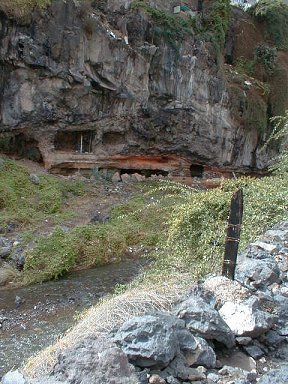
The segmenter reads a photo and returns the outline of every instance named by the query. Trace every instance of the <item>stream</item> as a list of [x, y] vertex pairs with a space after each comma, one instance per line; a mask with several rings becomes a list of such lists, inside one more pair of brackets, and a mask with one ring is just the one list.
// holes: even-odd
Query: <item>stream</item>
[[84, 271], [74, 272], [61, 279], [23, 288], [0, 290], [0, 379], [8, 370], [17, 368], [28, 358], [53, 343], [71, 327], [77, 322], [77, 314], [94, 304], [102, 297], [114, 290], [115, 285], [127, 283], [136, 277], [147, 264], [147, 260], [135, 260]]

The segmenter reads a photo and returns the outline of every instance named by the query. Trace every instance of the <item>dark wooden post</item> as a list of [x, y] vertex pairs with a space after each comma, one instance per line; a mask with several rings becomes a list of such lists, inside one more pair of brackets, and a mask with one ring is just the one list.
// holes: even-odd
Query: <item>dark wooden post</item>
[[243, 191], [240, 187], [240, 189], [234, 193], [232, 197], [229, 217], [228, 221], [227, 234], [225, 246], [225, 251], [222, 271], [222, 275], [227, 277], [232, 280], [234, 280], [235, 270], [236, 266], [238, 249], [240, 238], [240, 234], [242, 221], [243, 211]]

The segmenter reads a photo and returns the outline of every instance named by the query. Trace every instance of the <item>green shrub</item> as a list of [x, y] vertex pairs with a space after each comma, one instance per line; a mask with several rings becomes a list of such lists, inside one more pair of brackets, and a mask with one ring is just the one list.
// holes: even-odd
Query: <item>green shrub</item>
[[235, 67], [236, 71], [242, 74], [245, 74], [249, 76], [253, 76], [255, 69], [256, 61], [255, 59], [249, 60], [248, 60], [243, 57], [241, 57], [236, 60]]
[[255, 57], [256, 61], [263, 65], [268, 74], [272, 73], [276, 67], [277, 55], [277, 50], [275, 47], [271, 47], [264, 45], [259, 45], [255, 50]]
[[37, 282], [41, 282], [46, 280], [55, 279], [71, 269], [74, 266], [76, 258], [76, 252], [69, 238], [61, 229], [57, 229], [49, 236], [42, 237], [37, 243], [37, 247], [26, 254], [26, 257], [24, 269], [24, 282], [27, 284]]
[[155, 24], [154, 29], [154, 35], [159, 37], [163, 37], [169, 44], [176, 48], [177, 46], [176, 41], [181, 40], [188, 34], [191, 34], [194, 23], [192, 19], [185, 19], [176, 15], [157, 9], [148, 5], [145, 0], [137, 0], [132, 2], [131, 6], [131, 10], [137, 10], [141, 9], [151, 16]]
[[211, 41], [215, 47], [217, 52], [221, 52], [224, 47], [226, 35], [229, 26], [230, 18], [230, 14], [231, 8], [229, 0], [219, 0], [211, 2], [213, 4], [208, 8], [208, 13], [204, 19], [204, 34], [200, 35], [206, 39]]
[[257, 4], [250, 9], [249, 12], [256, 17], [257, 20], [265, 25], [267, 32], [266, 39], [277, 47], [287, 49], [288, 47], [288, 5], [280, 0], [259, 0]]
[[283, 175], [288, 172], [288, 109], [283, 116], [276, 116], [271, 119], [274, 125], [274, 129], [269, 139], [268, 140], [266, 145], [273, 141], [280, 142], [280, 154], [277, 158], [272, 160], [271, 170], [279, 174]]
[[[196, 279], [210, 272], [220, 271], [224, 252], [224, 245], [226, 233], [227, 219], [232, 195], [240, 186], [244, 191], [244, 212], [241, 236], [240, 249], [242, 249], [274, 224], [288, 217], [288, 203], [287, 199], [288, 177], [283, 175], [267, 177], [259, 179], [245, 178], [223, 182], [222, 187], [205, 192], [185, 191], [184, 193], [180, 190], [181, 200], [175, 199], [174, 206], [168, 221], [168, 234], [167, 239], [162, 246], [162, 250], [157, 256], [157, 260], [150, 274], [160, 277], [160, 273], [170, 276], [177, 272], [187, 274]], [[168, 193], [170, 188], [169, 184], [164, 187]]]

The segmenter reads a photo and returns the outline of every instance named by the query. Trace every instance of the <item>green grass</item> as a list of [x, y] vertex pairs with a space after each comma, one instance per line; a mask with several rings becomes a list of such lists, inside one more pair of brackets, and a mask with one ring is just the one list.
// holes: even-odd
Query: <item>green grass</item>
[[64, 205], [65, 201], [72, 195], [80, 195], [84, 194], [85, 190], [84, 184], [78, 182], [64, 181], [49, 175], [43, 175], [39, 176], [40, 182], [37, 186], [28, 179], [30, 174], [27, 169], [10, 160], [5, 160], [3, 165], [0, 168], [0, 227], [4, 227], [11, 223], [21, 226], [30, 226], [40, 222], [48, 218], [54, 218], [57, 222], [62, 215], [67, 216], [67, 210]]
[[178, 273], [188, 273], [196, 279], [210, 272], [219, 270], [223, 256], [226, 225], [232, 193], [240, 187], [244, 188], [245, 207], [241, 243], [241, 249], [275, 223], [287, 216], [287, 198], [288, 182], [287, 175], [283, 176], [278, 175], [259, 179], [246, 178], [224, 182], [221, 188], [207, 191], [197, 191], [185, 186], [168, 182], [157, 183], [143, 196], [136, 197], [126, 204], [115, 208], [112, 213], [111, 220], [105, 224], [89, 225], [78, 227], [66, 234], [58, 228], [48, 237], [39, 238], [36, 247], [28, 253], [23, 276], [26, 283], [41, 281], [57, 277], [74, 268], [84, 268], [107, 264], [127, 258], [127, 248], [133, 246], [157, 246], [160, 250], [148, 256], [155, 259], [154, 268], [148, 273], [151, 279]]
[[259, 179], [243, 178], [236, 181], [225, 181], [222, 187], [206, 192], [185, 192], [185, 200], [178, 204], [175, 200], [175, 205], [170, 217], [168, 225], [168, 237], [162, 251], [158, 256], [153, 274], [162, 271], [169, 275], [178, 272], [187, 272], [196, 279], [208, 273], [220, 270], [223, 255], [226, 226], [232, 194], [241, 186], [244, 191], [244, 213], [240, 247], [242, 249], [267, 229], [284, 218], [288, 219], [288, 200], [287, 196], [288, 184], [288, 175], [276, 176]]
[[[23, 274], [23, 279], [25, 283], [34, 283], [56, 278], [74, 268], [80, 269], [104, 265], [131, 257], [128, 248], [133, 246], [152, 247], [158, 244], [164, 234], [163, 228], [167, 211], [164, 207], [147, 206], [146, 200], [141, 197], [131, 198], [129, 203], [116, 208], [112, 212], [112, 216], [110, 221], [104, 224], [78, 226], [68, 233], [63, 232], [59, 227], [48, 237], [41, 237], [36, 240], [36, 245], [33, 250], [29, 251], [26, 257], [26, 261]], [[161, 210], [161, 214], [152, 215], [152, 209], [155, 214], [159, 208]]]

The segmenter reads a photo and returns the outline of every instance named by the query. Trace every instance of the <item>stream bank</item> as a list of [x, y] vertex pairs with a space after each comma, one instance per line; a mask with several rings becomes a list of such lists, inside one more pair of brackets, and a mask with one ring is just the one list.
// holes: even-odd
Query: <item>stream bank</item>
[[1, 290], [0, 303], [0, 377], [8, 370], [19, 366], [27, 358], [53, 343], [71, 327], [75, 324], [78, 315], [85, 309], [98, 302], [100, 298], [112, 292], [117, 284], [124, 284], [132, 280], [136, 275], [140, 273], [147, 264], [147, 260], [135, 260], [84, 271], [74, 272], [64, 278], [39, 285], [11, 289]]
[[[159, 307], [160, 297], [156, 297], [154, 310], [136, 317], [129, 316], [129, 303], [124, 301], [125, 318], [121, 324], [112, 322], [120, 319], [111, 317], [114, 309], [112, 300], [108, 305], [110, 313], [110, 331], [96, 322], [95, 312], [89, 312], [90, 319], [84, 318], [70, 333], [70, 345], [67, 344], [68, 334], [54, 351], [54, 356], [42, 354], [41, 371], [38, 370], [37, 378], [24, 377], [20, 372], [9, 373], [1, 383], [12, 384], [16, 377], [24, 384], [89, 383], [93, 382], [109, 384], [115, 383], [136, 384], [181, 384], [185, 383], [210, 384], [255, 384], [257, 381], [262, 384], [286, 383], [288, 378], [287, 360], [288, 356], [288, 275], [288, 221], [274, 227], [253, 243], [240, 255], [236, 272], [236, 282], [223, 277], [213, 275], [193, 285], [169, 308], [167, 296], [166, 310]], [[133, 308], [137, 302], [142, 300], [140, 296], [130, 303]], [[118, 315], [121, 310], [118, 299]], [[87, 321], [90, 325], [88, 336]], [[102, 312], [102, 320], [106, 315]], [[46, 366], [46, 374], [42, 368]]]

